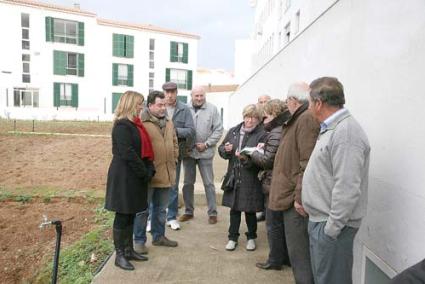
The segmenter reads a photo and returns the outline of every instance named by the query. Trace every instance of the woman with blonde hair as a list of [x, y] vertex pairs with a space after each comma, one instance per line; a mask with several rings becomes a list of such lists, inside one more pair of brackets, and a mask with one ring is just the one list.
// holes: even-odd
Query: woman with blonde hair
[[251, 159], [256, 166], [261, 167], [260, 178], [265, 199], [267, 233], [270, 251], [269, 256], [266, 262], [258, 263], [255, 265], [261, 269], [270, 270], [279, 270], [285, 265], [290, 266], [288, 251], [285, 238], [285, 232], [283, 222], [283, 217], [280, 212], [269, 210], [268, 205], [269, 190], [272, 178], [272, 170], [276, 153], [279, 146], [282, 134], [282, 128], [284, 124], [289, 118], [290, 114], [285, 103], [277, 98], [269, 101], [263, 106], [264, 118], [263, 123], [266, 134], [264, 138], [264, 144], [260, 146], [264, 151], [254, 151], [251, 155]]
[[262, 116], [255, 105], [253, 104], [245, 107], [243, 111], [243, 122], [230, 129], [218, 149], [220, 156], [224, 159], [229, 160], [226, 176], [222, 188], [224, 191], [222, 204], [227, 207], [230, 207], [230, 222], [228, 238], [229, 240], [225, 248], [229, 251], [233, 251], [237, 245], [242, 212], [245, 212], [245, 219], [248, 229], [246, 250], [251, 251], [256, 250], [256, 245], [255, 240], [257, 236], [257, 225], [256, 212], [263, 210], [263, 195], [261, 189], [261, 184], [258, 178], [260, 168], [254, 164], [246, 154], [244, 150], [252, 149], [252, 147], [256, 147], [265, 133], [261, 123]]
[[133, 226], [135, 214], [147, 208], [147, 201], [148, 183], [152, 178], [155, 173], [153, 162], [153, 152], [151, 140], [140, 120], [140, 113], [143, 108], [143, 104], [144, 98], [142, 94], [132, 91], [127, 91], [122, 96], [115, 111], [115, 115], [112, 133], [112, 151], [113, 157], [108, 171], [106, 197], [105, 198], [105, 209], [115, 212], [115, 217], [113, 225], [113, 239], [116, 252], [115, 265], [125, 270], [134, 270], [134, 266], [128, 260], [144, 261], [149, 259], [139, 254], [134, 251], [133, 242]]

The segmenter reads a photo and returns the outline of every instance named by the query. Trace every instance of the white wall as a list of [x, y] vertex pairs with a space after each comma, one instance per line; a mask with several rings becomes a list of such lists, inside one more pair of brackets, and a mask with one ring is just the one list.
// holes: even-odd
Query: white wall
[[308, 82], [320, 76], [337, 76], [345, 87], [347, 106], [364, 128], [369, 137], [372, 149], [370, 173], [369, 200], [368, 213], [356, 239], [354, 277], [355, 283], [360, 283], [362, 245], [367, 247], [392, 269], [398, 272], [425, 258], [425, 245], [423, 241], [425, 233], [425, 158], [425, 124], [421, 122], [425, 117], [423, 110], [425, 103], [425, 95], [422, 86], [425, 69], [425, 2], [420, 0], [400, 1], [368, 0], [340, 0], [326, 13], [288, 45], [271, 61], [263, 67], [251, 78], [231, 97], [230, 103], [233, 107], [229, 124], [235, 124], [239, 119], [242, 107], [256, 98], [257, 94], [265, 92], [280, 98], [292, 82], [303, 80]]

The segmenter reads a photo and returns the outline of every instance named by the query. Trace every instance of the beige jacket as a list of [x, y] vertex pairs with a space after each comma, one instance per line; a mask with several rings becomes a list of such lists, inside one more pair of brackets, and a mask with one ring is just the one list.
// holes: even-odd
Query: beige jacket
[[141, 117], [143, 123], [151, 139], [154, 153], [154, 164], [156, 172], [151, 182], [150, 186], [154, 188], [164, 188], [174, 186], [176, 179], [176, 165], [179, 151], [176, 133], [172, 121], [167, 118], [164, 134], [163, 135], [159, 126], [158, 120], [151, 115], [147, 108], [146, 108]]

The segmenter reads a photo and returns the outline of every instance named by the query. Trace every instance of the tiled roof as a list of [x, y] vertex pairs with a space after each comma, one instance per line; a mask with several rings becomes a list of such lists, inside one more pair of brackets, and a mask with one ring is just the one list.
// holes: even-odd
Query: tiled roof
[[0, 0], [0, 2], [12, 4], [17, 5], [33, 7], [39, 8], [56, 11], [68, 13], [94, 17], [96, 16], [96, 14], [91, 12], [80, 10], [79, 8], [69, 7], [54, 4], [44, 3], [36, 1], [26, 0]]
[[156, 32], [179, 36], [192, 38], [196, 39], [200, 39], [200, 36], [181, 32], [173, 30], [163, 28], [151, 25], [136, 24], [132, 23], [123, 22], [104, 19], [98, 18], [97, 21], [98, 24], [111, 26], [141, 30], [151, 31]]
[[211, 93], [226, 92], [232, 92], [236, 91], [239, 86], [240, 85], [234, 84], [236, 85], [209, 85], [203, 86], [207, 93]]

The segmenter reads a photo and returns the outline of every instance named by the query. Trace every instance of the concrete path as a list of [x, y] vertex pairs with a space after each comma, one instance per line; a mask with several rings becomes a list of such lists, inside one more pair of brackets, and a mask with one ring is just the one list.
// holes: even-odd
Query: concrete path
[[267, 259], [268, 249], [264, 221], [258, 224], [257, 250], [253, 252], [245, 251], [246, 239], [243, 233], [247, 230], [244, 218], [242, 218], [239, 245], [235, 251], [229, 252], [224, 249], [227, 239], [227, 232], [229, 221], [229, 209], [219, 206], [218, 224], [210, 226], [207, 222], [206, 206], [202, 206], [195, 209], [195, 218], [189, 222], [183, 223], [181, 231], [173, 231], [167, 227], [166, 236], [179, 242], [179, 246], [175, 248], [155, 247], [151, 245], [151, 237], [148, 235], [149, 261], [145, 262], [132, 262], [136, 267], [135, 271], [124, 271], [114, 266], [115, 256], [112, 256], [105, 266], [94, 279], [93, 283], [99, 284], [118, 283], [224, 283], [259, 283], [263, 284], [270, 283], [295, 283], [293, 277], [291, 269], [286, 267], [281, 271], [264, 271], [255, 267], [255, 263]]

